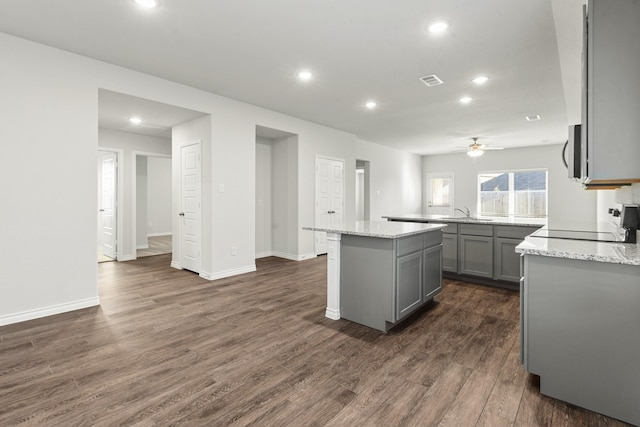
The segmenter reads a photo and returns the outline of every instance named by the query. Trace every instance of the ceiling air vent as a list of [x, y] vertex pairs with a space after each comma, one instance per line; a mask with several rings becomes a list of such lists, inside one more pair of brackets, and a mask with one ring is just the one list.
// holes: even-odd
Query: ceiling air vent
[[440, 78], [435, 75], [429, 75], [427, 76], [421, 77], [420, 80], [429, 87], [438, 85], [443, 84], [443, 82]]

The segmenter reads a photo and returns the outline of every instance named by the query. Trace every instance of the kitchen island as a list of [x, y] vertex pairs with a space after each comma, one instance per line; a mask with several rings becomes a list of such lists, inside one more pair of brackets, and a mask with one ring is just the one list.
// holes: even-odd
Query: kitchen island
[[520, 279], [520, 264], [519, 255], [515, 253], [515, 248], [525, 237], [546, 224], [546, 219], [538, 219], [514, 217], [456, 217], [440, 215], [406, 214], [405, 215], [385, 216], [389, 221], [417, 223], [443, 223], [447, 225], [443, 230], [443, 270], [445, 277], [457, 280], [507, 288], [517, 290]]
[[[534, 237], [527, 237], [515, 250], [523, 256], [520, 307], [521, 337], [521, 362], [527, 371], [540, 376], [540, 393], [640, 426], [640, 369], [638, 359], [640, 348], [640, 246], [634, 244]], [[615, 225], [602, 225], [590, 231], [619, 233]], [[569, 229], [561, 226], [553, 226], [557, 229]]]
[[354, 223], [328, 227], [302, 227], [306, 230], [326, 232], [328, 245], [327, 264], [327, 300], [326, 317], [336, 320], [342, 318], [386, 332], [393, 326], [430, 301], [441, 290], [442, 280], [441, 268], [442, 232], [443, 224], [394, 223], [383, 221], [360, 221]]

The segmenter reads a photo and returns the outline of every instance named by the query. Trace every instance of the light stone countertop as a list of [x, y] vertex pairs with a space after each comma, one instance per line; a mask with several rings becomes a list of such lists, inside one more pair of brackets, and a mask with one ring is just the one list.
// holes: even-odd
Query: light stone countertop
[[404, 222], [371, 221], [359, 221], [351, 223], [325, 227], [303, 227], [303, 230], [307, 230], [341, 234], [371, 237], [394, 239], [422, 233], [440, 230], [447, 226], [443, 224], [410, 223]]
[[[516, 253], [571, 259], [632, 265], [640, 265], [640, 245], [617, 242], [597, 242], [578, 240], [533, 237], [529, 236], [516, 248]], [[611, 232], [619, 235], [620, 230], [615, 223], [598, 223], [598, 225], [588, 228], [569, 227], [557, 227], [557, 229], [570, 229], [588, 231]]]
[[395, 215], [383, 216], [382, 218], [390, 219], [396, 221], [424, 222], [423, 221], [447, 223], [457, 223], [480, 224], [496, 225], [519, 226], [528, 226], [539, 227], [547, 224], [547, 220], [543, 218], [538, 219], [534, 218], [506, 217], [474, 217], [477, 219], [470, 219], [462, 216], [454, 217], [443, 215], [405, 214], [403, 215]]

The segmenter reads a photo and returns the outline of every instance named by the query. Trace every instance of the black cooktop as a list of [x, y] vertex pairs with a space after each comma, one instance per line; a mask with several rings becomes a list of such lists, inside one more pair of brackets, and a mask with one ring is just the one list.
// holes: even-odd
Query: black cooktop
[[572, 230], [541, 229], [531, 234], [531, 237], [551, 238], [558, 239], [579, 240], [601, 242], [619, 242], [615, 234], [608, 232], [582, 231]]

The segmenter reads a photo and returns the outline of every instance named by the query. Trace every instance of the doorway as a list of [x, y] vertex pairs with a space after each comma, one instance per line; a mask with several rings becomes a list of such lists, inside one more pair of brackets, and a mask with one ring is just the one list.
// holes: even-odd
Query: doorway
[[445, 215], [452, 216], [454, 212], [453, 202], [454, 200], [454, 177], [453, 172], [448, 172], [446, 173], [432, 173], [426, 175], [427, 196], [426, 213], [428, 215]]
[[97, 251], [98, 263], [103, 262], [116, 261], [118, 254], [117, 250], [118, 234], [118, 152], [112, 151], [98, 150], [97, 163], [98, 161], [98, 206]]
[[298, 207], [298, 135], [281, 130], [256, 125], [255, 179], [255, 258], [261, 258], [271, 256], [294, 260], [300, 260], [298, 253], [298, 221], [297, 217]]
[[370, 184], [369, 180], [370, 174], [369, 170], [370, 168], [370, 162], [363, 160], [356, 160], [356, 204], [355, 202], [356, 210], [356, 221], [365, 221], [370, 220]]
[[[315, 227], [326, 227], [343, 223], [344, 199], [344, 160], [316, 156], [315, 186], [316, 190], [315, 195]], [[327, 240], [325, 232], [315, 232], [315, 249], [316, 255], [327, 254]]]
[[135, 195], [134, 200], [135, 204], [134, 215], [136, 251], [136, 258], [172, 253], [172, 163], [171, 156], [134, 152], [135, 160]]

